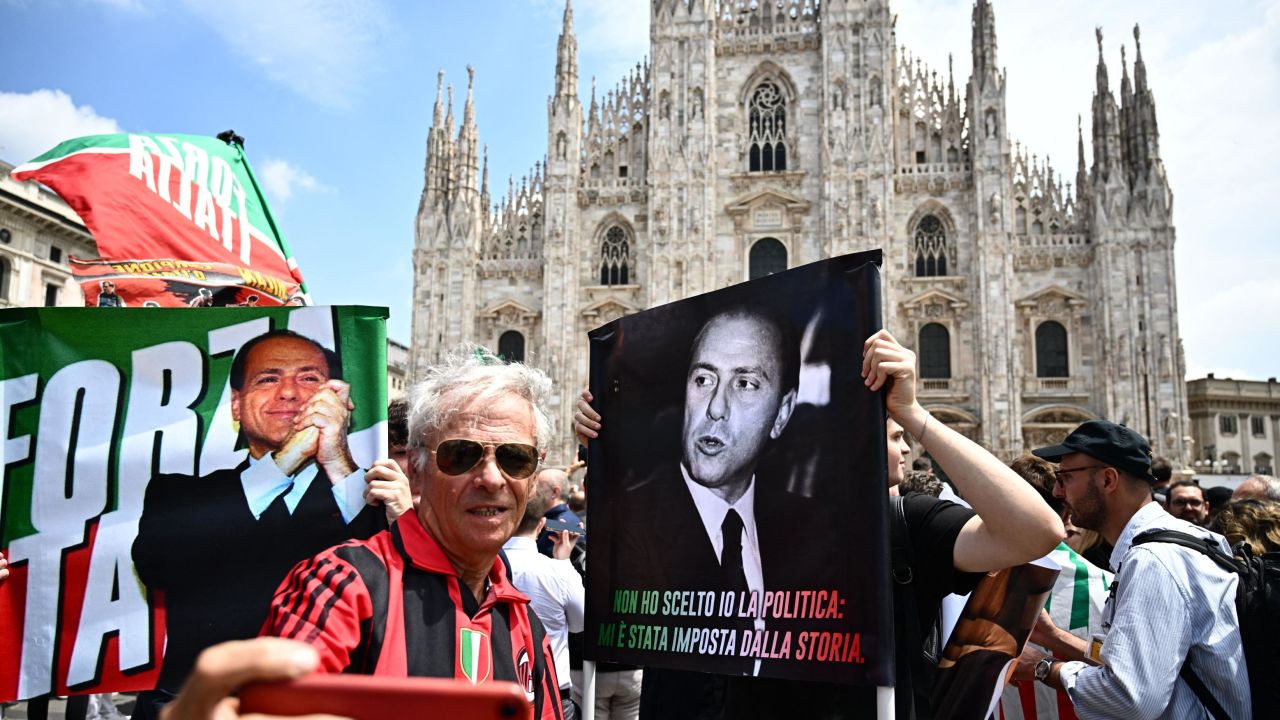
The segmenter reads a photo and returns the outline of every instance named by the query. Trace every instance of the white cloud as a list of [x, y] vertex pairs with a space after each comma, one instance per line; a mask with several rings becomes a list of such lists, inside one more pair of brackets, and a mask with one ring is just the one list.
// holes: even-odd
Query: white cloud
[[119, 133], [121, 129], [116, 120], [98, 115], [90, 105], [77, 106], [69, 95], [60, 90], [41, 89], [28, 93], [0, 92], [0, 157], [16, 165], [27, 161], [52, 148], [60, 142], [85, 135]]
[[266, 192], [274, 202], [285, 203], [297, 192], [326, 192], [330, 189], [323, 185], [307, 172], [295, 167], [285, 160], [270, 158], [264, 161], [256, 174]]
[[386, 14], [376, 0], [274, 0], [270, 2], [255, 0], [183, 0], [189, 11], [211, 26], [238, 55], [255, 65], [273, 81], [318, 104], [333, 107], [350, 107], [364, 77], [376, 65], [376, 48], [387, 26]]

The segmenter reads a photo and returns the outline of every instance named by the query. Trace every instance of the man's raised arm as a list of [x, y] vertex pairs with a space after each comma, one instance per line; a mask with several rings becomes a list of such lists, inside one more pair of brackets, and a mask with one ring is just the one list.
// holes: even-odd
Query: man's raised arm
[[959, 571], [982, 572], [1018, 565], [1047, 554], [1066, 535], [1062, 521], [1032, 488], [994, 455], [934, 418], [918, 403], [915, 392], [916, 355], [902, 346], [884, 329], [864, 342], [862, 373], [866, 385], [871, 391], [885, 390], [886, 408], [891, 417], [909, 431], [955, 484], [977, 515], [964, 525], [955, 545], [953, 564]]

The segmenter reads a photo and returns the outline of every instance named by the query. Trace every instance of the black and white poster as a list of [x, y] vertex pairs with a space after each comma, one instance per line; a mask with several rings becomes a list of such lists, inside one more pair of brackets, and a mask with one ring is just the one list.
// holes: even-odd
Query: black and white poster
[[885, 417], [880, 395], [867, 390], [860, 376], [862, 342], [881, 327], [879, 250], [830, 259], [618, 319], [591, 332], [591, 390], [603, 423], [600, 437], [589, 445], [592, 545], [588, 555], [587, 658], [734, 675], [753, 675], [871, 685], [893, 685], [893, 638], [888, 566]]

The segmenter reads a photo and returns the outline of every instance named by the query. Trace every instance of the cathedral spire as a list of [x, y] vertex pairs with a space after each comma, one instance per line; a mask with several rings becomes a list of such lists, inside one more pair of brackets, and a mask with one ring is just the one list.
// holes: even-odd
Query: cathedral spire
[[973, 73], [978, 82], [980, 88], [986, 85], [988, 79], [994, 79], [998, 73], [997, 52], [994, 13], [989, 0], [975, 0], [972, 16], [972, 39]]
[[1087, 169], [1083, 139], [1082, 118], [1078, 113], [1077, 119], [1078, 123], [1077, 171], [1076, 180], [1077, 197], [1082, 196], [1086, 189], [1087, 173]]
[[1095, 93], [1099, 95], [1103, 94], [1104, 92], [1109, 93], [1109, 80], [1107, 68], [1105, 62], [1103, 48], [1103, 36], [1102, 29], [1100, 26], [1095, 28], [1098, 48], [1098, 59], [1096, 73], [1096, 82]]
[[445, 128], [447, 135], [451, 137], [453, 134], [454, 121], [453, 106], [453, 87], [451, 83], [447, 86], [447, 111], [445, 121]]
[[1135, 92], [1140, 95], [1147, 91], [1146, 71], [1141, 52], [1140, 37], [1140, 29], [1138, 24], [1135, 24], [1133, 33], [1135, 42], [1135, 59], [1134, 70]]
[[483, 147], [483, 166], [482, 175], [481, 192], [483, 199], [483, 205], [487, 207], [489, 195], [489, 169], [488, 152], [487, 143]]
[[433, 118], [433, 127], [441, 127], [443, 122], [443, 114], [442, 99], [443, 93], [444, 69], [439, 69], [437, 75], [437, 92], [434, 105]]
[[1114, 97], [1110, 89], [1106, 65], [1103, 57], [1102, 30], [1099, 26], [1096, 30], [1099, 53], [1096, 78], [1097, 84], [1092, 104], [1092, 139], [1094, 160], [1093, 175], [1095, 183], [1105, 183], [1114, 176], [1123, 177], [1112, 171], [1123, 168], [1122, 161], [1120, 128], [1117, 117], [1118, 113]]
[[955, 105], [957, 101], [954, 82], [954, 60], [953, 55], [948, 53], [948, 100], [950, 105]]
[[1159, 136], [1154, 98], [1148, 85], [1145, 64], [1142, 58], [1139, 27], [1136, 23], [1134, 27], [1135, 52], [1134, 75], [1135, 80], [1133, 121], [1135, 126], [1135, 148], [1139, 163], [1138, 172], [1144, 175], [1154, 165], [1159, 165]]
[[573, 27], [573, 13], [571, 0], [566, 0], [563, 18], [563, 24], [557, 48], [556, 83], [556, 96], [576, 95], [577, 91], [578, 72], [577, 59], [577, 45]]
[[467, 94], [464, 107], [463, 123], [462, 130], [475, 130], [474, 113], [474, 101], [473, 92], [475, 72], [473, 66], [467, 64], [468, 81]]

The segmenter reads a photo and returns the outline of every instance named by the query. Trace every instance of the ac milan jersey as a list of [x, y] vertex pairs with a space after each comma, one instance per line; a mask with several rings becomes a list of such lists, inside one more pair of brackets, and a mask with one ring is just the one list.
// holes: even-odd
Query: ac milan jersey
[[460, 581], [452, 565], [416, 517], [407, 514], [393, 527], [370, 538], [334, 547], [296, 566], [277, 590], [261, 634], [297, 639], [313, 646], [320, 653], [320, 671], [400, 676], [451, 677], [476, 684], [493, 680], [515, 682], [524, 690], [539, 720], [563, 720], [551, 646], [526, 597], [509, 582], [505, 563], [495, 557], [484, 596], [477, 601]]

